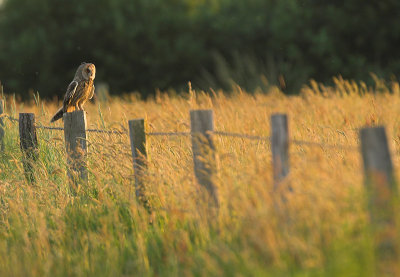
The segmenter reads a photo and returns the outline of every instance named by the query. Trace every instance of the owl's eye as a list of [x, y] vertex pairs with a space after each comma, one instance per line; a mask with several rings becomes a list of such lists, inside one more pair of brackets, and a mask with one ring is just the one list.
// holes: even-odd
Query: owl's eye
[[88, 72], [86, 73], [90, 73], [90, 69], [88, 67], [86, 71]]

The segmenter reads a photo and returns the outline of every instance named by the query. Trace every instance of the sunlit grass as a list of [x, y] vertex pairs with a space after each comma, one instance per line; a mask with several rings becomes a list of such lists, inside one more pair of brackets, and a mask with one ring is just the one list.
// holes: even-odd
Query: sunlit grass
[[[275, 192], [272, 177], [271, 150], [268, 142], [215, 136], [218, 172], [213, 178], [218, 187], [221, 205], [218, 215], [210, 211], [202, 199], [204, 192], [194, 180], [190, 137], [147, 137], [148, 156], [149, 162], [144, 181], [152, 212], [148, 213], [135, 199], [133, 168], [128, 135], [89, 134], [89, 185], [80, 186], [77, 196], [71, 196], [67, 178], [63, 132], [38, 129], [40, 157], [35, 167], [37, 183], [29, 186], [24, 177], [18, 138], [18, 125], [6, 120], [5, 152], [0, 155], [0, 276], [120, 276], [183, 276], [245, 275], [250, 276], [373, 276], [374, 260], [364, 196], [361, 156], [359, 152], [331, 148], [290, 145], [291, 173]], [[335, 78], [335, 86], [328, 88], [313, 82], [304, 88], [299, 96], [286, 97], [276, 88], [250, 95], [237, 88], [229, 97], [220, 92], [208, 94], [191, 91], [178, 97], [160, 93], [153, 99], [142, 101], [132, 95], [99, 103], [87, 105], [88, 128], [127, 130], [128, 119], [145, 118], [147, 132], [177, 131], [184, 132], [189, 131], [189, 109], [208, 108], [214, 110], [216, 130], [268, 136], [270, 132], [269, 120], [271, 113], [288, 113], [290, 138], [332, 144], [359, 146], [358, 129], [366, 125], [386, 125], [395, 169], [399, 170], [400, 132], [400, 92], [398, 83], [387, 85], [377, 79], [375, 88]], [[35, 112], [36, 121], [46, 125], [57, 108], [57, 103], [42, 102], [37, 98], [30, 103], [16, 103], [8, 96], [7, 113], [16, 117], [19, 112]]]

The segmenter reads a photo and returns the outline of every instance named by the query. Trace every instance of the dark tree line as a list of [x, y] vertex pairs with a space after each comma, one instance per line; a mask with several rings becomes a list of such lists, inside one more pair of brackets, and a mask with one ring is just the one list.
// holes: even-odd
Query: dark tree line
[[0, 10], [0, 78], [7, 92], [14, 92], [24, 95], [30, 89], [37, 90], [44, 98], [63, 94], [77, 67], [83, 61], [96, 63], [97, 69], [96, 81], [108, 83], [113, 94], [139, 90], [144, 96], [156, 89], [183, 88], [189, 80], [195, 85], [206, 89], [210, 86], [229, 89], [232, 80], [251, 90], [260, 84], [260, 74], [264, 75], [272, 82], [284, 78], [288, 93], [295, 93], [299, 86], [312, 78], [325, 82], [335, 75], [342, 74], [345, 78], [366, 79], [371, 71], [385, 78], [395, 78], [400, 72], [400, 25], [398, 21], [400, 10], [400, 0], [369, 1], [361, 0], [204, 0], [34, 0], [6, 0]]

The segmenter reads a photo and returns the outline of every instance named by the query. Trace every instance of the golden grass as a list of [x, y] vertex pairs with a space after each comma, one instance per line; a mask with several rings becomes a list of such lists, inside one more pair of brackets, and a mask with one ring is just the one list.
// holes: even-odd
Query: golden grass
[[[290, 147], [291, 173], [275, 192], [273, 188], [270, 146], [268, 142], [215, 136], [218, 172], [214, 179], [219, 189], [221, 206], [218, 214], [210, 213], [201, 197], [204, 192], [194, 181], [190, 137], [147, 137], [149, 164], [144, 181], [152, 209], [150, 214], [137, 203], [134, 194], [134, 180], [128, 135], [89, 134], [89, 185], [79, 187], [78, 196], [74, 197], [69, 193], [62, 131], [37, 130], [40, 143], [40, 158], [36, 166], [37, 185], [28, 185], [25, 180], [19, 152], [17, 125], [6, 121], [6, 151], [2, 154], [0, 181], [0, 276], [56, 276], [61, 275], [132, 276], [181, 276], [239, 275], [282, 276], [373, 276], [373, 251], [368, 230], [368, 218], [365, 206], [361, 157], [358, 151], [294, 145]], [[285, 96], [275, 88], [250, 95], [237, 88], [229, 97], [218, 91], [210, 95], [191, 91], [178, 97], [160, 93], [153, 99], [145, 101], [136, 99], [134, 95], [110, 99], [108, 103], [87, 104], [88, 127], [126, 130], [128, 119], [145, 118], [148, 132], [176, 131], [180, 132], [189, 131], [189, 110], [203, 108], [214, 109], [216, 130], [268, 136], [270, 132], [269, 116], [276, 112], [288, 114], [290, 138], [334, 145], [359, 146], [358, 131], [362, 126], [385, 125], [395, 169], [399, 169], [399, 152], [400, 92], [398, 83], [387, 85], [377, 79], [373, 88], [336, 78], [334, 87], [326, 87], [312, 82], [297, 96]], [[49, 102], [15, 103], [8, 98], [7, 112], [15, 115], [19, 112], [35, 112], [38, 121], [46, 125], [57, 106]]]

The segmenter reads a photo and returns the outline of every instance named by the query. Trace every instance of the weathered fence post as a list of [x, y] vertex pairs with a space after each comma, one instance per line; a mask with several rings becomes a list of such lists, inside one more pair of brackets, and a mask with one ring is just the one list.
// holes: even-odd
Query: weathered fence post
[[70, 113], [66, 113], [63, 115], [64, 123], [64, 133], [66, 148], [68, 164], [69, 165], [68, 172], [69, 177], [73, 186], [74, 192], [76, 187], [80, 182], [87, 183], [88, 179], [87, 164], [87, 142], [86, 125], [87, 127], [86, 119], [86, 115], [83, 110], [79, 110]]
[[20, 146], [22, 153], [22, 160], [24, 168], [26, 178], [30, 183], [34, 183], [35, 181], [33, 166], [38, 157], [38, 144], [36, 132], [35, 121], [35, 115], [32, 113], [19, 113], [19, 128], [20, 142]]
[[398, 276], [399, 272], [397, 266], [399, 256], [398, 251], [396, 223], [396, 218], [395, 216], [398, 205], [398, 195], [395, 178], [394, 179], [393, 168], [385, 130], [382, 126], [381, 127], [365, 128], [360, 131], [361, 147], [365, 178], [365, 184], [367, 193], [369, 210], [372, 227], [375, 246], [375, 253], [377, 261], [377, 274], [388, 273], [392, 276]]
[[145, 195], [144, 192], [145, 190], [143, 182], [144, 171], [147, 166], [146, 157], [147, 159], [146, 143], [145, 128], [144, 123], [144, 119], [138, 119], [134, 120], [129, 120], [129, 131], [133, 161], [134, 172], [135, 176], [135, 193], [137, 198], [139, 202], [146, 203]]
[[271, 116], [271, 142], [272, 156], [273, 168], [274, 188], [276, 189], [278, 185], [289, 173], [289, 155], [288, 151], [289, 149], [289, 145], [288, 124], [287, 115], [283, 114], [275, 114]]
[[215, 154], [215, 147], [212, 138], [214, 127], [213, 110], [191, 110], [190, 114], [193, 158], [194, 162], [194, 171], [198, 183], [206, 188], [218, 207], [219, 204], [217, 188], [212, 179], [216, 169]]
[[[5, 115], [4, 112], [4, 100], [0, 100], [0, 152], [3, 152], [4, 150], [4, 139], [5, 133], [4, 124], [4, 120], [3, 116]], [[1, 87], [1, 83], [0, 85]]]

